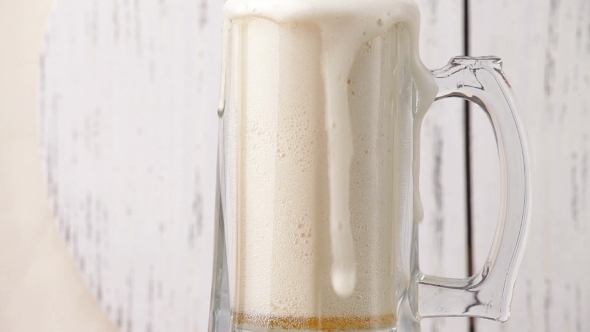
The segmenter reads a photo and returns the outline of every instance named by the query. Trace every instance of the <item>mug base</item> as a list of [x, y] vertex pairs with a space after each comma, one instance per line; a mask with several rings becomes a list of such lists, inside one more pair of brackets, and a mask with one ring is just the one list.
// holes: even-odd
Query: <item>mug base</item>
[[233, 329], [233, 332], [293, 332], [297, 331], [298, 332], [327, 331], [334, 332], [395, 332], [397, 331], [396, 327], [379, 328], [369, 329], [343, 330], [326, 330], [318, 329], [314, 330], [304, 329], [296, 329], [288, 330], [284, 329], [262, 328], [251, 327], [245, 328], [237, 328], [237, 327]]

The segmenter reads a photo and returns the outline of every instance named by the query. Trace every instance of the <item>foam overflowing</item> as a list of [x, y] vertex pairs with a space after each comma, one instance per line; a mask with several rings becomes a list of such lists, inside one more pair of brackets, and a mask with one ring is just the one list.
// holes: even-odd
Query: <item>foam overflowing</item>
[[[249, 125], [244, 145], [234, 148], [241, 151], [245, 166], [240, 177], [259, 180], [257, 191], [277, 193], [272, 197], [248, 198], [259, 206], [280, 206], [272, 211], [236, 212], [246, 220], [267, 219], [269, 228], [290, 228], [285, 234], [299, 234], [299, 239], [294, 240], [302, 249], [301, 253], [283, 253], [277, 244], [288, 239], [273, 237], [265, 238], [264, 233], [243, 224], [241, 231], [257, 241], [266, 241], [267, 247], [250, 248], [248, 243], [241, 250], [272, 251], [281, 252], [283, 258], [309, 259], [311, 263], [300, 265], [302, 279], [296, 282], [314, 285], [317, 266], [312, 262], [318, 241], [329, 240], [331, 256], [331, 283], [335, 293], [344, 298], [354, 295], [357, 281], [357, 262], [355, 253], [361, 250], [355, 242], [351, 225], [351, 200], [359, 200], [363, 194], [350, 195], [355, 185], [351, 179], [351, 173], [362, 174], [353, 164], [354, 160], [362, 160], [365, 156], [354, 154], [369, 153], [369, 149], [355, 151], [354, 146], [361, 145], [362, 137], [378, 131], [369, 128], [365, 134], [354, 133], [349, 103], [349, 97], [357, 92], [350, 87], [363, 89], [363, 84], [350, 83], [351, 70], [361, 47], [393, 30], [396, 24], [403, 23], [408, 35], [409, 69], [418, 91], [416, 119], [420, 120], [437, 93], [432, 76], [419, 59], [418, 46], [419, 12], [414, 2], [409, 0], [246, 0], [228, 0], [224, 8], [226, 16], [226, 51], [229, 43], [229, 28], [233, 20], [249, 20], [248, 32], [249, 62], [243, 65], [257, 74], [247, 75], [242, 84], [248, 87], [248, 101], [240, 101], [253, 109], [289, 109], [293, 114], [243, 114], [240, 121]], [[291, 51], [299, 53], [288, 65], [270, 59], [281, 59], [280, 51], [292, 43]], [[320, 228], [324, 205], [328, 206], [329, 234], [328, 239], [321, 239]], [[327, 195], [310, 190], [309, 183], [321, 189], [323, 180], [316, 174], [318, 170], [327, 170]], [[293, 177], [281, 172], [298, 172], [302, 172], [301, 182], [277, 181]], [[285, 299], [301, 296], [316, 296], [311, 289], [308, 294], [302, 286], [300, 294], [285, 294]], [[313, 125], [317, 115], [323, 116], [323, 131]], [[295, 70], [283, 70], [281, 66], [291, 67], [300, 65], [300, 73], [293, 77]], [[260, 298], [271, 297], [270, 290], [256, 290]], [[360, 73], [372, 66], [369, 60], [356, 70]], [[393, 202], [382, 202], [379, 208], [385, 211]], [[278, 215], [286, 225], [271, 224]], [[359, 105], [370, 104], [372, 99], [366, 96]], [[271, 278], [282, 276], [274, 266]], [[259, 268], [266, 264], [263, 260], [272, 258], [261, 255]], [[313, 216], [304, 214], [307, 205], [318, 208], [309, 208]], [[261, 18], [272, 22], [252, 21], [251, 18]], [[314, 70], [321, 71], [321, 78], [314, 77]], [[379, 167], [392, 166], [386, 162], [378, 162]], [[264, 85], [269, 82], [278, 82], [278, 77], [282, 77], [281, 83]], [[260, 145], [273, 148], [262, 151]], [[329, 202], [321, 201], [325, 195], [329, 197]], [[420, 207], [419, 201], [415, 200], [414, 207]], [[413, 215], [420, 216], [422, 211], [415, 211]], [[234, 43], [241, 43], [242, 34]], [[275, 136], [264, 131], [277, 132]], [[288, 197], [280, 191], [289, 191]], [[238, 196], [247, 194], [238, 190]], [[378, 104], [375, 109], [386, 108]], [[281, 28], [272, 27], [276, 22]], [[393, 93], [393, 100], [400, 98]], [[277, 139], [269, 142], [269, 136]], [[244, 138], [236, 131], [235, 136]]]

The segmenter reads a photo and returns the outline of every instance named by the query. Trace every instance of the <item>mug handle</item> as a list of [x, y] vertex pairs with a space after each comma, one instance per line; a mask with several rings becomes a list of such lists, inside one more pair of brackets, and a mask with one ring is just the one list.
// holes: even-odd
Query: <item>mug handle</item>
[[415, 275], [418, 289], [418, 298], [415, 302], [414, 312], [421, 318], [447, 316], [466, 316], [486, 318], [505, 322], [510, 316], [510, 305], [518, 269], [524, 253], [524, 248], [529, 220], [531, 190], [529, 153], [525, 131], [518, 114], [514, 96], [510, 86], [502, 70], [502, 60], [496, 57], [455, 57], [443, 68], [432, 72], [440, 89], [435, 101], [450, 97], [459, 97], [478, 104], [490, 117], [497, 141], [501, 173], [501, 203], [498, 223], [496, 232], [489, 255], [483, 268], [474, 276], [463, 279], [444, 278], [426, 275], [418, 271]]

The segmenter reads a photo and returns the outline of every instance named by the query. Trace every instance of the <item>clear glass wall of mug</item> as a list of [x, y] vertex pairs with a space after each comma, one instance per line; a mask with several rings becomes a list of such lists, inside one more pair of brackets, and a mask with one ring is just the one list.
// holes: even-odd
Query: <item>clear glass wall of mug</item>
[[411, 37], [404, 23], [396, 24], [387, 32], [364, 44], [357, 50], [350, 74], [346, 79], [354, 155], [350, 167], [349, 208], [356, 263], [356, 282], [351, 296], [339, 296], [334, 290], [330, 267], [332, 267], [328, 144], [325, 115], [326, 95], [321, 61], [322, 41], [319, 27], [305, 23], [278, 24], [262, 18], [239, 18], [231, 21], [227, 30], [224, 104], [220, 112], [219, 204], [217, 226], [215, 269], [210, 329], [214, 331], [383, 331], [416, 332], [422, 318], [438, 316], [471, 316], [506, 320], [526, 230], [529, 193], [527, 148], [513, 98], [497, 58], [453, 58], [446, 67], [431, 73], [439, 88], [438, 99], [453, 96], [475, 101], [490, 114], [498, 139], [498, 146], [504, 170], [504, 204], [489, 262], [481, 272], [468, 279], [447, 279], [423, 275], [418, 268], [415, 204], [415, 187], [417, 142], [414, 138], [421, 124], [416, 107], [419, 98], [411, 68]]

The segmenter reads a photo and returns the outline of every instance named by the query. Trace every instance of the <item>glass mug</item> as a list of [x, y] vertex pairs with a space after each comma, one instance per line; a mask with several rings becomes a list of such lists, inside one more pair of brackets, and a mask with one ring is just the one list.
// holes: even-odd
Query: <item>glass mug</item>
[[497, 140], [503, 179], [503, 200], [497, 231], [490, 254], [483, 269], [468, 279], [451, 279], [425, 275], [419, 271], [417, 223], [420, 211], [416, 195], [418, 141], [421, 118], [417, 114], [417, 91], [410, 68], [410, 37], [404, 24], [397, 24], [388, 32], [363, 45], [357, 53], [348, 81], [348, 96], [354, 151], [350, 172], [350, 219], [356, 259], [356, 283], [352, 295], [342, 298], [333, 290], [330, 273], [332, 258], [330, 250], [328, 153], [324, 114], [325, 100], [320, 58], [318, 54], [320, 39], [317, 29], [310, 25], [282, 25], [260, 18], [233, 20], [228, 30], [220, 122], [217, 213], [210, 331], [382, 331], [417, 332], [421, 318], [444, 316], [472, 316], [504, 321], [508, 318], [512, 292], [524, 247], [530, 197], [529, 164], [525, 134], [516, 109], [513, 95], [502, 71], [500, 59], [492, 57], [455, 57], [444, 68], [431, 72], [439, 89], [436, 100], [456, 96], [476, 103], [491, 117]]

